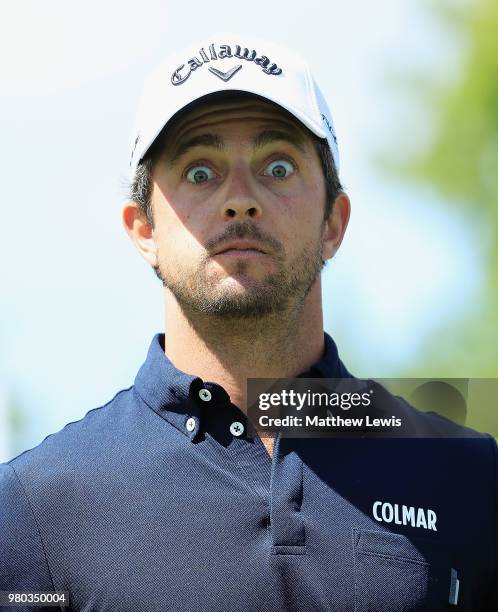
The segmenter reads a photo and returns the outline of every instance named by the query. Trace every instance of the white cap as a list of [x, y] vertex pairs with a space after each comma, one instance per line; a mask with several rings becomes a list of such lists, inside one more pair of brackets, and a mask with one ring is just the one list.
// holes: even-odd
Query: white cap
[[169, 56], [146, 77], [131, 141], [130, 164], [132, 176], [138, 164], [166, 124], [179, 111], [196, 100], [210, 94], [225, 91], [237, 91], [253, 93], [279, 105], [288, 111], [320, 138], [327, 138], [337, 171], [339, 170], [339, 155], [332, 116], [323, 96], [304, 60], [294, 53], [276, 44], [231, 33], [221, 33], [207, 37], [203, 40]]

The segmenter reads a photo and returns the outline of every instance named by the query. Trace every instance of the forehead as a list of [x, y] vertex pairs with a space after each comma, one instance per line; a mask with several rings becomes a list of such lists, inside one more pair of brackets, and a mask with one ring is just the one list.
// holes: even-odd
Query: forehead
[[196, 129], [200, 129], [211, 124], [222, 124], [225, 116], [235, 123], [238, 119], [244, 126], [248, 118], [259, 119], [263, 122], [276, 127], [285, 128], [296, 135], [296, 138], [304, 143], [307, 141], [311, 144], [313, 136], [307, 127], [302, 124], [290, 113], [278, 105], [257, 95], [241, 92], [219, 92], [197, 100], [180, 111], [170, 120], [159, 135], [151, 148], [151, 154], [164, 152], [165, 148], [181, 139]]

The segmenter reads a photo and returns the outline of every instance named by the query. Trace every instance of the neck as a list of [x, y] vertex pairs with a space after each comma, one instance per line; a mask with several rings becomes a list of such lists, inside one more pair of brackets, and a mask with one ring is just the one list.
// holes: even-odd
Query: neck
[[199, 314], [187, 316], [166, 287], [166, 313], [165, 354], [180, 371], [200, 377], [204, 380], [217, 383], [224, 387], [234, 404], [242, 410], [247, 411], [246, 383], [248, 378], [292, 378], [305, 371], [321, 358], [324, 348], [323, 321], [320, 278], [318, 279], [301, 305], [291, 305], [288, 312], [272, 314], [258, 318], [231, 319]]

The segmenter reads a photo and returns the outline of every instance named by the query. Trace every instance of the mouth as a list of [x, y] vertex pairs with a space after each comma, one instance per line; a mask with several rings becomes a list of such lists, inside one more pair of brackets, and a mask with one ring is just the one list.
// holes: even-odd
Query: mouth
[[215, 257], [219, 257], [219, 256], [231, 258], [241, 258], [245, 259], [252, 258], [262, 257], [267, 254], [259, 250], [251, 249], [228, 249], [223, 251], [216, 254]]
[[249, 241], [238, 241], [224, 245], [215, 255], [245, 256], [250, 256], [263, 255], [267, 254], [260, 246], [259, 244]]

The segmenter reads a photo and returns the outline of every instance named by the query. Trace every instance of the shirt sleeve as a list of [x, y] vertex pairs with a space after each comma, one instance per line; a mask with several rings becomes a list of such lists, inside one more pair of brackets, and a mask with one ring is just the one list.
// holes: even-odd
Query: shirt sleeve
[[494, 488], [493, 501], [494, 505], [493, 509], [494, 517], [494, 533], [492, 536], [492, 549], [494, 557], [494, 565], [493, 592], [491, 598], [492, 600], [489, 609], [494, 611], [498, 610], [498, 446], [496, 440], [492, 438], [493, 453], [494, 459]]
[[[26, 493], [13, 467], [4, 462], [0, 467], [0, 591], [55, 591], [50, 573], [38, 527]], [[0, 611], [13, 612], [17, 610], [36, 610], [40, 607], [23, 606], [23, 607], [0, 605]]]
[[492, 485], [492, 489], [490, 494], [491, 528], [489, 542], [491, 554], [491, 574], [488, 574], [490, 580], [485, 583], [489, 586], [484, 594], [482, 607], [478, 608], [480, 612], [494, 612], [498, 611], [498, 446], [496, 440], [489, 434], [484, 434], [488, 437], [491, 444], [492, 468], [492, 475], [491, 479]]

